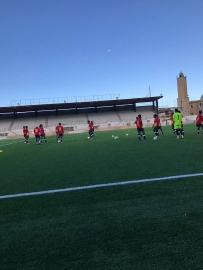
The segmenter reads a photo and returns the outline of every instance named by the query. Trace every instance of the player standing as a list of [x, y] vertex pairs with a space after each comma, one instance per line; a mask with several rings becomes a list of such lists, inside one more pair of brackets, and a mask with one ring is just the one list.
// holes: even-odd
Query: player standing
[[28, 142], [29, 138], [29, 133], [28, 126], [25, 126], [25, 143], [28, 144], [29, 144], [29, 140]]
[[42, 140], [43, 138], [46, 144], [47, 142], [45, 133], [42, 123], [41, 125], [40, 123], [39, 128], [40, 141], [42, 144]]
[[62, 144], [63, 141], [61, 140], [63, 139], [64, 129], [62, 125], [60, 124], [62, 123], [59, 123], [58, 130], [58, 138]]
[[36, 144], [39, 145], [40, 145], [40, 134], [39, 136], [40, 132], [39, 128], [37, 125], [35, 129], [34, 127], [34, 133], [36, 141]]
[[141, 142], [141, 137], [142, 135], [145, 141], [146, 139], [146, 137], [145, 132], [143, 126], [141, 115], [139, 113], [138, 117], [136, 117], [135, 123], [137, 126], [138, 138]]
[[202, 111], [199, 111], [199, 113], [196, 118], [196, 124], [198, 136], [202, 135], [200, 133], [200, 129], [202, 126], [203, 118]]
[[176, 132], [177, 136], [176, 140], [177, 138], [178, 140], [181, 133], [182, 137], [183, 139], [184, 137], [181, 131], [182, 123], [182, 114], [177, 110], [179, 109], [175, 109], [175, 113], [173, 114], [174, 128]]
[[94, 134], [94, 122], [92, 121], [91, 120], [93, 134]]
[[154, 114], [154, 123], [152, 127], [156, 137], [157, 139], [159, 136], [158, 127], [159, 121], [160, 123], [160, 118], [159, 120], [156, 114]]
[[27, 127], [23, 126], [23, 133], [24, 139], [24, 143], [26, 143], [26, 128]]
[[58, 142], [59, 135], [58, 132], [58, 124], [55, 129], [56, 135], [56, 142]]
[[94, 137], [94, 126], [89, 120], [87, 121], [89, 130], [88, 132], [91, 139]]
[[174, 135], [176, 133], [174, 129], [174, 125], [173, 116], [174, 112], [173, 114], [172, 112], [170, 120], [171, 121], [171, 125]]

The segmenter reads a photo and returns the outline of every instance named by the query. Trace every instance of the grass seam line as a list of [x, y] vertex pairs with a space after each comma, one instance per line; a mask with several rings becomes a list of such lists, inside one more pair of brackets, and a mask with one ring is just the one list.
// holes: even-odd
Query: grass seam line
[[203, 176], [203, 173], [195, 173], [197, 174], [192, 174], [180, 175], [164, 177], [144, 179], [136, 180], [125, 181], [119, 182], [102, 184], [98, 184], [86, 186], [82, 186], [66, 188], [61, 189], [49, 190], [34, 192], [23, 193], [7, 195], [0, 196], [0, 199], [4, 199], [20, 197], [32, 196], [57, 193], [63, 192], [67, 192], [79, 190], [91, 189], [105, 187], [114, 186], [125, 185], [143, 183], [148, 182], [159, 181], [170, 180], [184, 178], [192, 177], [196, 177]]

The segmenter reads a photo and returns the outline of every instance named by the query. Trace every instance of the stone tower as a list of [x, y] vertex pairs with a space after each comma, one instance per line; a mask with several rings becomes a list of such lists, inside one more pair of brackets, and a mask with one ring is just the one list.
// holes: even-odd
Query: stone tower
[[187, 82], [186, 77], [181, 71], [179, 74], [179, 77], [177, 77], [178, 96], [177, 100], [178, 106], [178, 108], [180, 108], [183, 115], [184, 116], [190, 115], [190, 107], [188, 94], [187, 89]]

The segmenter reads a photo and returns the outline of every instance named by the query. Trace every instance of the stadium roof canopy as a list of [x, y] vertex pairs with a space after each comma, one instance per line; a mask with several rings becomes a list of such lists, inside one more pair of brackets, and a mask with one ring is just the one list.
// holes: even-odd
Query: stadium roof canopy
[[101, 107], [114, 106], [118, 106], [141, 103], [152, 102], [157, 102], [157, 106], [158, 104], [158, 99], [162, 98], [164, 96], [160, 95], [162, 96], [147, 97], [139, 98], [123, 99], [105, 100], [92, 101], [76, 102], [70, 102], [66, 103], [64, 100], [64, 103], [43, 104], [33, 105], [22, 105], [16, 106], [0, 107], [0, 113], [21, 113], [31, 111], [36, 111], [34, 112], [41, 111], [46, 111], [72, 109], [78, 109], [95, 107], [96, 108]]

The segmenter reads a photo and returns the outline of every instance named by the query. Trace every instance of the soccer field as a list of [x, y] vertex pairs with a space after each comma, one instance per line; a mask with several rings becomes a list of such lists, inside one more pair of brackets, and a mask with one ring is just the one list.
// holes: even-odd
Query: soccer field
[[[1, 166], [0, 187], [0, 202], [1, 220], [0, 224], [1, 238], [0, 253], [1, 269], [125, 269], [203, 269], [202, 249], [203, 227], [203, 204], [202, 200], [203, 176], [190, 177], [125, 185], [116, 185], [117, 182], [203, 173], [202, 158], [203, 135], [197, 136], [195, 125], [185, 125], [185, 138], [176, 140], [170, 127], [164, 127], [165, 135], [154, 141], [152, 129], [146, 128], [147, 141], [138, 141], [135, 130], [127, 130], [100, 132], [96, 132], [94, 140], [87, 140], [87, 134], [64, 135], [64, 144], [54, 142], [56, 137], [48, 137], [48, 144], [35, 145], [34, 139], [30, 140], [30, 145], [25, 145], [22, 140], [6, 141], [0, 144], [14, 143], [1, 146], [0, 161]], [[89, 189], [14, 198], [1, 198], [6, 195], [37, 192], [103, 184], [115, 183], [115, 186], [107, 186]], [[118, 136], [118, 140], [112, 139], [112, 135]]]

